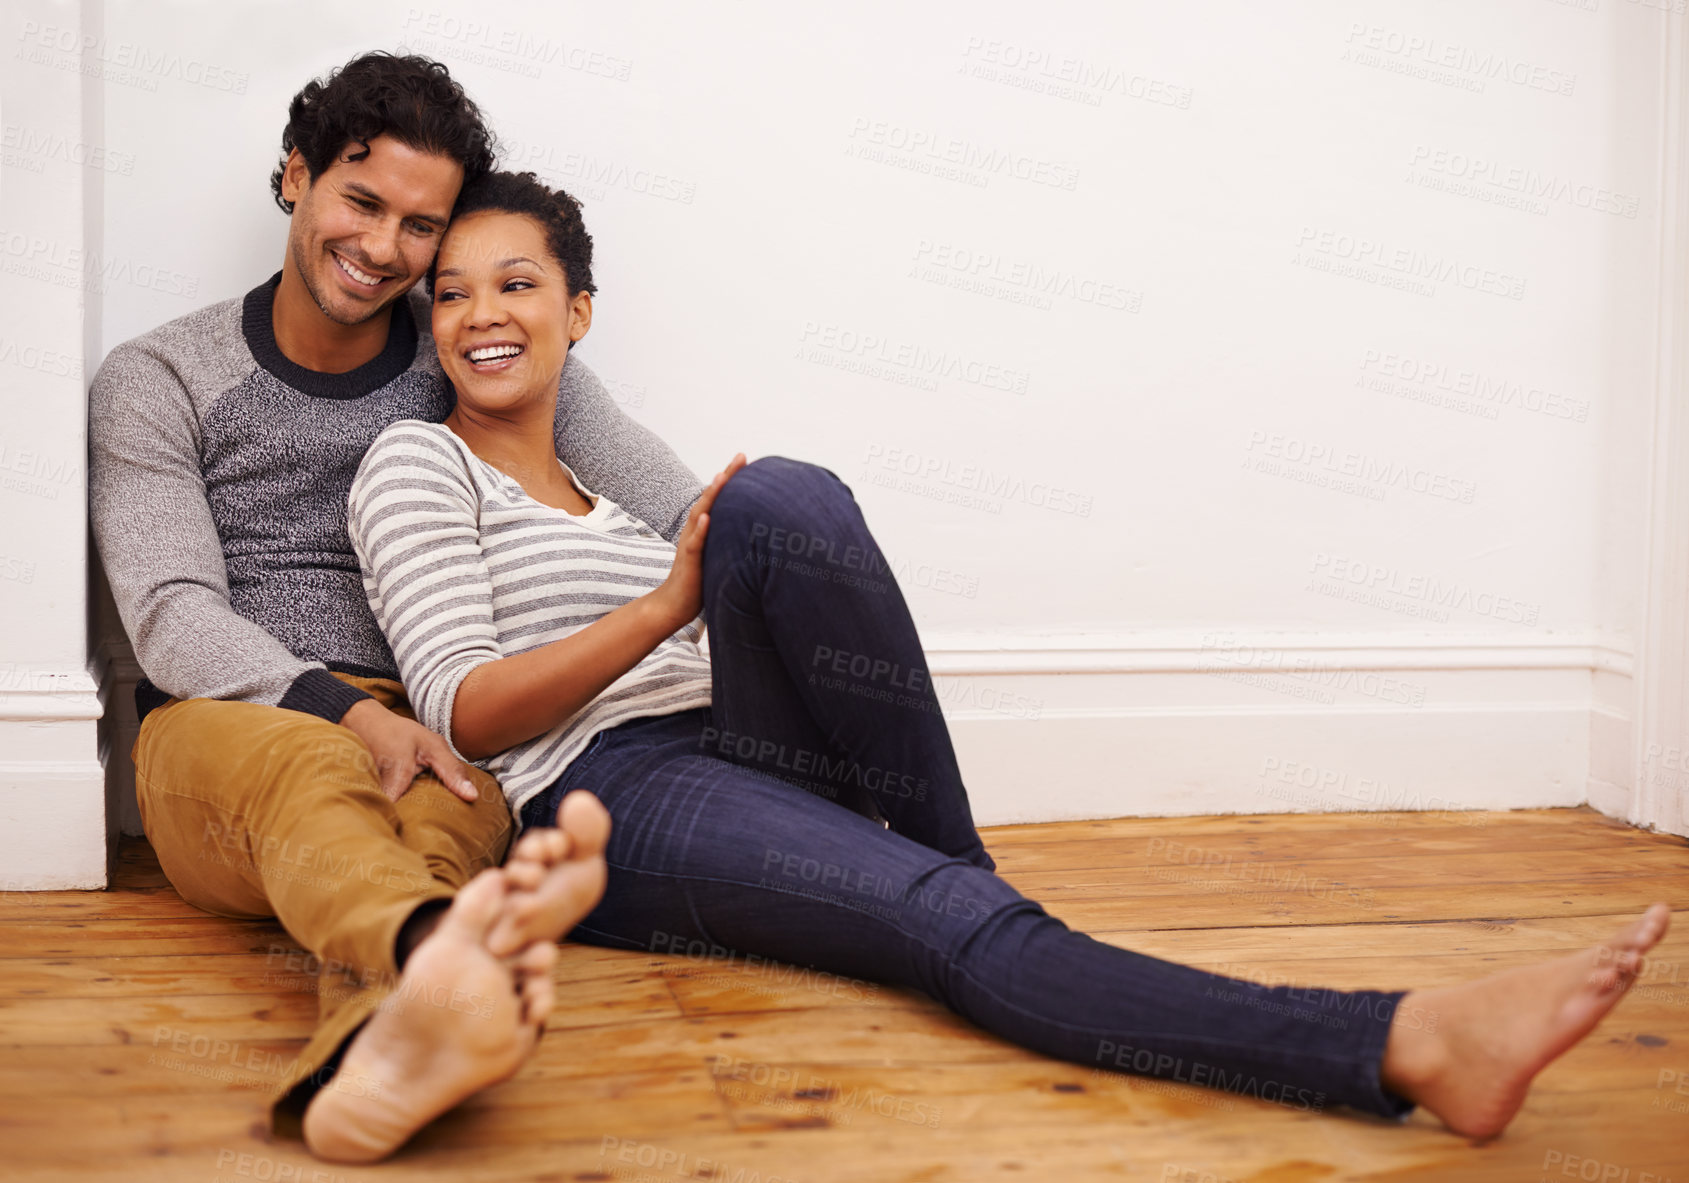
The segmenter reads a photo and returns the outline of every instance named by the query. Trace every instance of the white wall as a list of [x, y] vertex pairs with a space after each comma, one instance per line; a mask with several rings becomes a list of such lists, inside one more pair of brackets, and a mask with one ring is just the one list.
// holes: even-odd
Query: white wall
[[286, 223], [266, 192], [288, 98], [304, 81], [366, 48], [407, 46], [445, 60], [489, 112], [518, 167], [535, 167], [585, 200], [602, 292], [583, 358], [702, 475], [739, 450], [814, 459], [847, 479], [899, 570], [943, 688], [981, 820], [1397, 804], [1497, 807], [1584, 802], [1625, 812], [1634, 779], [1634, 642], [1642, 623], [1659, 366], [1664, 90], [1684, 20], [1681, 0], [1161, 4], [742, 5], [378, 3], [131, 4], [104, 5], [102, 139], [125, 166], [107, 174], [98, 232], [117, 269], [96, 310], [99, 350], [207, 302], [241, 293], [278, 267]]
[[74, 5], [25, 5], [7, 12], [5, 62], [0, 74], [0, 384], [0, 889], [97, 887], [105, 882], [107, 838], [116, 814], [107, 806], [101, 720], [105, 669], [89, 650], [84, 361], [94, 347], [98, 282], [82, 271], [81, 256], [98, 242], [99, 176], [73, 161], [86, 138], [88, 99], [98, 88], [76, 72], [14, 60], [22, 21], [51, 13], [76, 38], [93, 30]]

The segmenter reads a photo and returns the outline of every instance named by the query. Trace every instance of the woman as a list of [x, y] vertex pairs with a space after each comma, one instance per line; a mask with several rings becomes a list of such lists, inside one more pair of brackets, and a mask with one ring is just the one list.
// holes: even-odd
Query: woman
[[[998, 877], [978, 835], [913, 621], [848, 488], [829, 470], [783, 458], [733, 459], [694, 506], [675, 545], [579, 483], [555, 456], [551, 424], [566, 351], [592, 323], [591, 242], [574, 201], [526, 175], [496, 174], [465, 189], [430, 276], [436, 349], [459, 403], [444, 425], [405, 421], [385, 430], [366, 456], [351, 494], [350, 521], [370, 597], [421, 719], [500, 780], [521, 825], [545, 826], [569, 791], [591, 792], [612, 816], [607, 894], [572, 934], [583, 942], [658, 952], [698, 943], [921, 990], [998, 1035], [1061, 1059], [1224, 1087], [1307, 1109], [1335, 1105], [1398, 1116], [1421, 1103], [1461, 1135], [1491, 1137], [1519, 1110], [1533, 1074], [1591, 1030], [1631, 982], [1670, 915], [1659, 903], [1606, 947], [1460, 986], [1407, 992], [1296, 991], [1259, 987], [1113, 948], [1071, 931]], [[708, 623], [709, 657], [699, 651], [700, 623]]]

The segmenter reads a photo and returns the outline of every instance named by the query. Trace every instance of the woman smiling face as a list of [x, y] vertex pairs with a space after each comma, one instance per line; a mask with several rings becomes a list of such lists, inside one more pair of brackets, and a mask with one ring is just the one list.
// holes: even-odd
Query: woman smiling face
[[550, 248], [544, 226], [530, 215], [483, 209], [452, 221], [439, 248], [433, 287], [432, 324], [439, 360], [458, 394], [459, 410], [498, 416], [554, 396], [570, 344], [584, 337], [591, 320], [591, 294], [583, 290], [571, 294], [569, 278]]

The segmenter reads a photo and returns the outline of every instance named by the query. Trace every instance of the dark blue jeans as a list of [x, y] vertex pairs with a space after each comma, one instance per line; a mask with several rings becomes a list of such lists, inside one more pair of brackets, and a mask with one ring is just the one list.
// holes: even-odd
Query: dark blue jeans
[[977, 834], [954, 752], [905, 601], [847, 486], [829, 469], [771, 456], [747, 465], [721, 490], [712, 513], [703, 561], [704, 602], [713, 669], [712, 706], [630, 721], [600, 733], [559, 779], [523, 810], [525, 824], [547, 824], [565, 792], [593, 792], [613, 815], [607, 895], [571, 935], [593, 945], [696, 955], [757, 955], [833, 974], [918, 989], [991, 1032], [1036, 1051], [1073, 1062], [1226, 1089], [1308, 1110], [1340, 1105], [1395, 1117], [1412, 1106], [1382, 1089], [1378, 1072], [1399, 993], [1270, 988], [1210, 974], [1104, 944], [1066, 927], [997, 876]]

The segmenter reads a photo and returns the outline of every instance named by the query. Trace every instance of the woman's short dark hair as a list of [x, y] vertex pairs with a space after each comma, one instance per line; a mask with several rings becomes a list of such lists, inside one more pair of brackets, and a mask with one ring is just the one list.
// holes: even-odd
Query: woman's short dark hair
[[386, 133], [414, 150], [448, 156], [463, 167], [465, 183], [490, 171], [495, 163], [494, 139], [478, 108], [441, 63], [420, 55], [397, 56], [379, 50], [356, 57], [324, 78], [311, 81], [293, 97], [282, 139], [282, 157], [270, 180], [276, 204], [290, 214], [294, 204], [282, 197], [282, 180], [289, 153], [297, 147], [313, 182], [332, 165], [349, 143], [362, 146], [348, 158], [359, 161], [369, 154], [369, 140]]
[[[583, 291], [597, 293], [592, 276], [592, 238], [585, 227], [580, 203], [565, 191], [548, 187], [532, 172], [493, 171], [464, 186], [452, 214], [453, 220], [469, 214], [487, 211], [525, 215], [534, 219], [544, 230], [550, 252], [563, 269], [571, 297]], [[437, 259], [427, 273], [427, 290], [432, 296]]]

